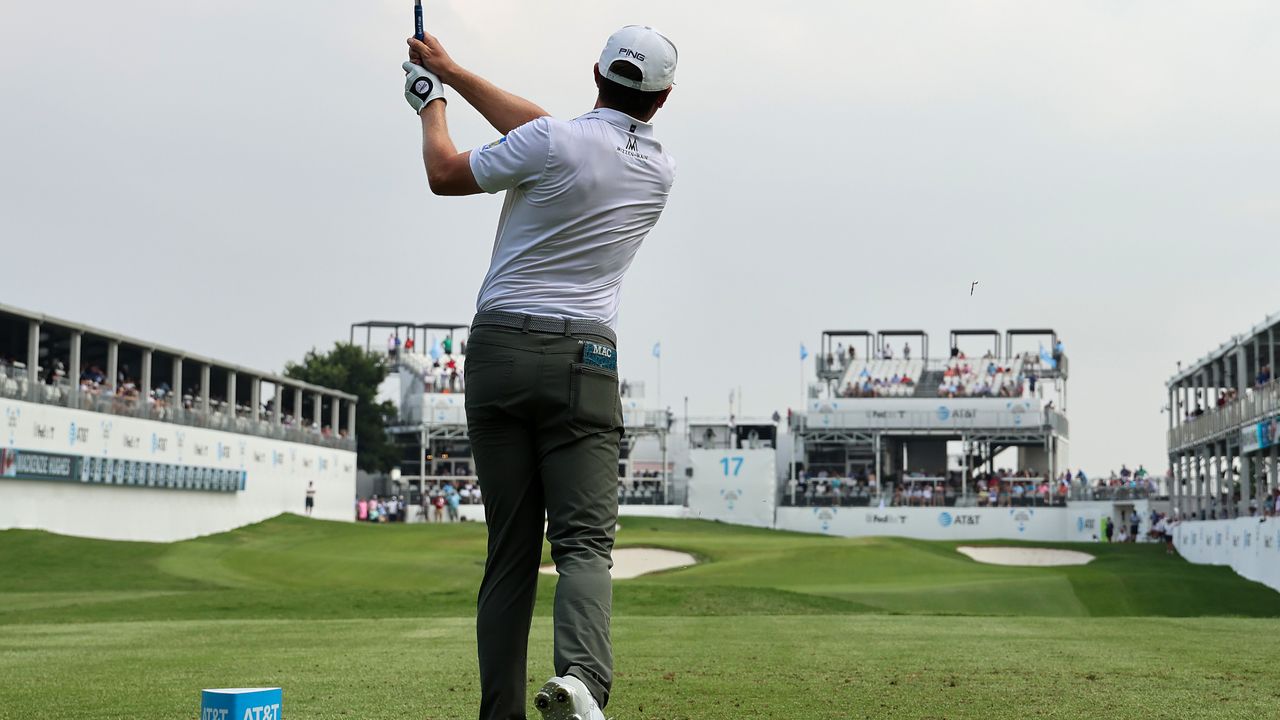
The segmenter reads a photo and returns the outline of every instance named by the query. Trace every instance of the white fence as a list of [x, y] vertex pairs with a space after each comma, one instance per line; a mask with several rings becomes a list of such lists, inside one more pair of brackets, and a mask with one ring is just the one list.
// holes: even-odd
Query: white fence
[[253, 436], [0, 398], [0, 446], [13, 461], [0, 463], [0, 528], [42, 529], [62, 534], [118, 540], [173, 541], [229, 530], [286, 512], [303, 512], [308, 482], [316, 487], [314, 517], [338, 520], [353, 520], [356, 464], [355, 452]]
[[1174, 540], [1179, 553], [1189, 561], [1199, 564], [1226, 565], [1245, 578], [1260, 582], [1280, 592], [1280, 518], [1243, 518], [1184, 522], [1175, 527]]

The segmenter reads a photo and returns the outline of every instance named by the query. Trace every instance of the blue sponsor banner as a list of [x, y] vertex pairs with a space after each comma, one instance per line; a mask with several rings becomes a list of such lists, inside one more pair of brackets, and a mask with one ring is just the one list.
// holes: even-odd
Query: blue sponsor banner
[[278, 688], [241, 688], [239, 689], [211, 689], [202, 691], [200, 720], [282, 720], [282, 690]]
[[1280, 440], [1280, 418], [1274, 418], [1241, 428], [1241, 451], [1247, 453], [1269, 448]]

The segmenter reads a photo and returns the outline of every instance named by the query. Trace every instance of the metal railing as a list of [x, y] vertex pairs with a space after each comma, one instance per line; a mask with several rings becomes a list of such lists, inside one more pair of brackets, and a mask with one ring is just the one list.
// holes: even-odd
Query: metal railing
[[618, 505], [661, 505], [674, 504], [668, 501], [669, 487], [666, 479], [660, 478], [631, 478], [619, 478], [618, 489]]
[[125, 417], [153, 420], [199, 428], [259, 436], [286, 441], [354, 451], [356, 447], [354, 438], [323, 434], [322, 428], [307, 428], [277, 423], [263, 417], [253, 421], [251, 409], [241, 407], [232, 409], [228, 403], [211, 400], [207, 411], [197, 407], [188, 407], [174, 395], [158, 398], [140, 395], [137, 391], [118, 395], [108, 388], [98, 391], [82, 391], [66, 377], [47, 382], [30, 383], [26, 368], [0, 363], [0, 397], [74, 409], [79, 409]]
[[1184, 419], [1182, 423], [1167, 431], [1168, 447], [1174, 449], [1192, 445], [1238, 429], [1249, 424], [1259, 422], [1280, 413], [1280, 378], [1263, 385], [1247, 390], [1245, 395], [1221, 406], [1208, 409], [1202, 415]]
[[1114, 501], [1168, 498], [1167, 492], [1163, 492], [1157, 488], [1118, 486], [1080, 486], [1074, 483], [1069, 496], [1071, 501]]
[[[656, 477], [619, 477], [617, 495], [619, 505], [661, 505], [674, 504], [675, 496], [668, 484], [668, 478]], [[453, 485], [455, 489], [480, 487], [478, 477], [474, 475], [448, 476], [402, 476], [393, 482], [398, 486], [395, 492], [405, 494], [411, 505], [420, 505], [425, 486], [427, 498], [432, 499], [443, 493], [445, 485]], [[460, 494], [460, 504], [465, 505], [481, 504], [482, 498], [478, 493]]]

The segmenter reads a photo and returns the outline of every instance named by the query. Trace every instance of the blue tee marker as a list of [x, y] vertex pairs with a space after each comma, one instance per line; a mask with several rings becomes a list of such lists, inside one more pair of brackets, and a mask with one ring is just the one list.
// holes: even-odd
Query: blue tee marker
[[207, 689], [202, 691], [200, 720], [282, 720], [282, 690], [278, 688], [237, 688], [235, 689]]

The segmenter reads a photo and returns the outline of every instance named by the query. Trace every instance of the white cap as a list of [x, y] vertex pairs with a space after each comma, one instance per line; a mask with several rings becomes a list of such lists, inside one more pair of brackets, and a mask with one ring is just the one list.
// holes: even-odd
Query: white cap
[[[664, 90], [672, 86], [677, 62], [677, 50], [673, 43], [662, 34], [648, 26], [629, 25], [614, 33], [608, 40], [599, 61], [599, 71], [602, 77], [621, 85], [646, 92], [652, 92]], [[619, 60], [627, 61], [640, 70], [642, 79], [637, 81], [609, 72], [610, 65]]]

